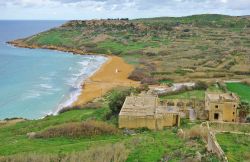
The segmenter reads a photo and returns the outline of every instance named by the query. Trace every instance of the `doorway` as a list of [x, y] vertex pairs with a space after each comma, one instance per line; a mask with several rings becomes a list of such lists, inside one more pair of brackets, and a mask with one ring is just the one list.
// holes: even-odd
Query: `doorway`
[[219, 120], [219, 113], [214, 113], [214, 120]]

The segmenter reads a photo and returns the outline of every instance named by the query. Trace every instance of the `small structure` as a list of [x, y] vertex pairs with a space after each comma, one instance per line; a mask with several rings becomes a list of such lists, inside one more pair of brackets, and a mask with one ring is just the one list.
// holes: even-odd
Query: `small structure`
[[237, 115], [236, 111], [239, 103], [239, 98], [233, 93], [206, 93], [205, 98], [205, 110], [207, 110], [209, 114], [209, 120], [212, 121], [218, 121], [231, 122], [235, 122], [236, 120]]
[[120, 112], [119, 117], [119, 128], [142, 128], [144, 127], [150, 129], [154, 129], [161, 130], [165, 127], [172, 126], [179, 126], [180, 122], [180, 116], [178, 112], [173, 109], [166, 107], [168, 106], [163, 106], [159, 105], [159, 102], [158, 97], [154, 96], [145, 95], [141, 96], [131, 96], [127, 97]]

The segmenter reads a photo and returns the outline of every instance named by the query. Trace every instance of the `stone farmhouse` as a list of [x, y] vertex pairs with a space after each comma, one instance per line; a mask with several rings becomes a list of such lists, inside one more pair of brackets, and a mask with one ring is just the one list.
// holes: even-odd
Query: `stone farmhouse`
[[190, 100], [184, 99], [173, 99], [161, 100], [156, 96], [151, 95], [147, 94], [141, 94], [137, 96], [130, 96], [126, 97], [125, 101], [119, 114], [119, 128], [127, 128], [131, 129], [136, 128], [142, 128], [144, 127], [149, 129], [160, 130], [165, 127], [178, 126], [180, 125], [180, 118], [188, 118], [191, 120], [199, 119], [203, 120], [232, 122], [236, 122], [236, 112], [239, 102], [239, 98], [235, 94], [229, 93], [206, 93], [204, 101], [198, 101], [194, 99]]
[[160, 130], [164, 128], [164, 127], [175, 126], [179, 126], [180, 122], [180, 116], [178, 112], [177, 112], [173, 109], [169, 108], [159, 105], [159, 101], [158, 97], [154, 96], [142, 95], [144, 96], [131, 96], [127, 97], [120, 112], [119, 117], [119, 128], [142, 128], [144, 127], [150, 129], [155, 129]]
[[205, 100], [205, 110], [207, 110], [209, 114], [209, 120], [212, 121], [218, 121], [231, 122], [235, 122], [237, 118], [237, 109], [239, 102], [239, 97], [238, 97], [233, 93], [225, 93], [221, 94], [215, 93], [206, 93]]

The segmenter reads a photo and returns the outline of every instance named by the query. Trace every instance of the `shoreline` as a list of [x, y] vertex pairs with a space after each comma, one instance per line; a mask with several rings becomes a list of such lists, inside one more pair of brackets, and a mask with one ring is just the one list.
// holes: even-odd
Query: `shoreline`
[[[128, 79], [129, 74], [134, 70], [133, 66], [126, 63], [121, 57], [109, 55], [92, 53], [86, 52], [82, 50], [74, 49], [69, 49], [64, 47], [50, 46], [46, 46], [28, 45], [24, 43], [19, 40], [16, 40], [7, 42], [7, 43], [16, 47], [34, 49], [44, 49], [55, 50], [68, 53], [79, 55], [86, 55], [103, 56], [109, 59], [101, 65], [96, 71], [84, 80], [82, 81], [80, 93], [77, 97], [76, 101], [75, 101], [69, 106], [81, 106], [95, 99], [103, 96], [107, 92], [116, 87], [121, 86], [131, 86], [135, 87], [140, 85], [139, 82]], [[62, 109], [66, 107], [66, 105], [56, 110], [55, 115]]]
[[[55, 115], [59, 113], [60, 111], [61, 110], [68, 107], [72, 107], [74, 104], [78, 99], [78, 98], [82, 93], [83, 89], [82, 85], [102, 67], [109, 59], [109, 58], [105, 56], [91, 55], [87, 55], [87, 57], [98, 57], [102, 60], [100, 64], [97, 69], [94, 70], [90, 73], [89, 73], [87, 77], [83, 77], [79, 83], [74, 86], [76, 88], [78, 88], [74, 91], [75, 92], [69, 93], [68, 97], [61, 101], [58, 105], [56, 109], [56, 110], [49, 114]], [[87, 63], [89, 64], [92, 62]], [[72, 54], [71, 52], [70, 54]], [[85, 65], [84, 67], [86, 67]]]
[[86, 79], [83, 83], [82, 87], [82, 91], [78, 98], [76, 102], [74, 102], [72, 106], [80, 106], [86, 104], [91, 101], [97, 98], [101, 97], [106, 93], [112, 89], [119, 86], [132, 86], [134, 87], [139, 86], [140, 83], [132, 80], [128, 79], [129, 74], [133, 71], [134, 67], [124, 62], [125, 61], [121, 58], [116, 56], [107, 56], [108, 60], [103, 64], [101, 66], [95, 73]]

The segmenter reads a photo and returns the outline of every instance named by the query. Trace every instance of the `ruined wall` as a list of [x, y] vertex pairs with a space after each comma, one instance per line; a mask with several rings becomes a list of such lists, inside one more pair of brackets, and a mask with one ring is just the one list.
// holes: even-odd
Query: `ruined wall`
[[215, 134], [211, 131], [209, 131], [208, 134], [208, 151], [210, 151], [214, 153], [219, 157], [225, 162], [227, 162], [228, 161], [223, 150], [221, 148], [219, 144], [216, 139]]
[[188, 99], [165, 99], [167, 100], [163, 100], [161, 104], [162, 105], [175, 107], [180, 113], [181, 111], [182, 117], [190, 118], [189, 117], [189, 109], [191, 108], [195, 110], [196, 114], [196, 118], [203, 120], [209, 119], [208, 118], [208, 113], [209, 112], [205, 111], [205, 102], [204, 100]]
[[164, 127], [168, 127], [178, 125], [178, 115], [170, 113], [166, 114], [165, 114], [161, 116], [158, 116], [156, 120], [156, 127], [158, 130], [162, 130]]

